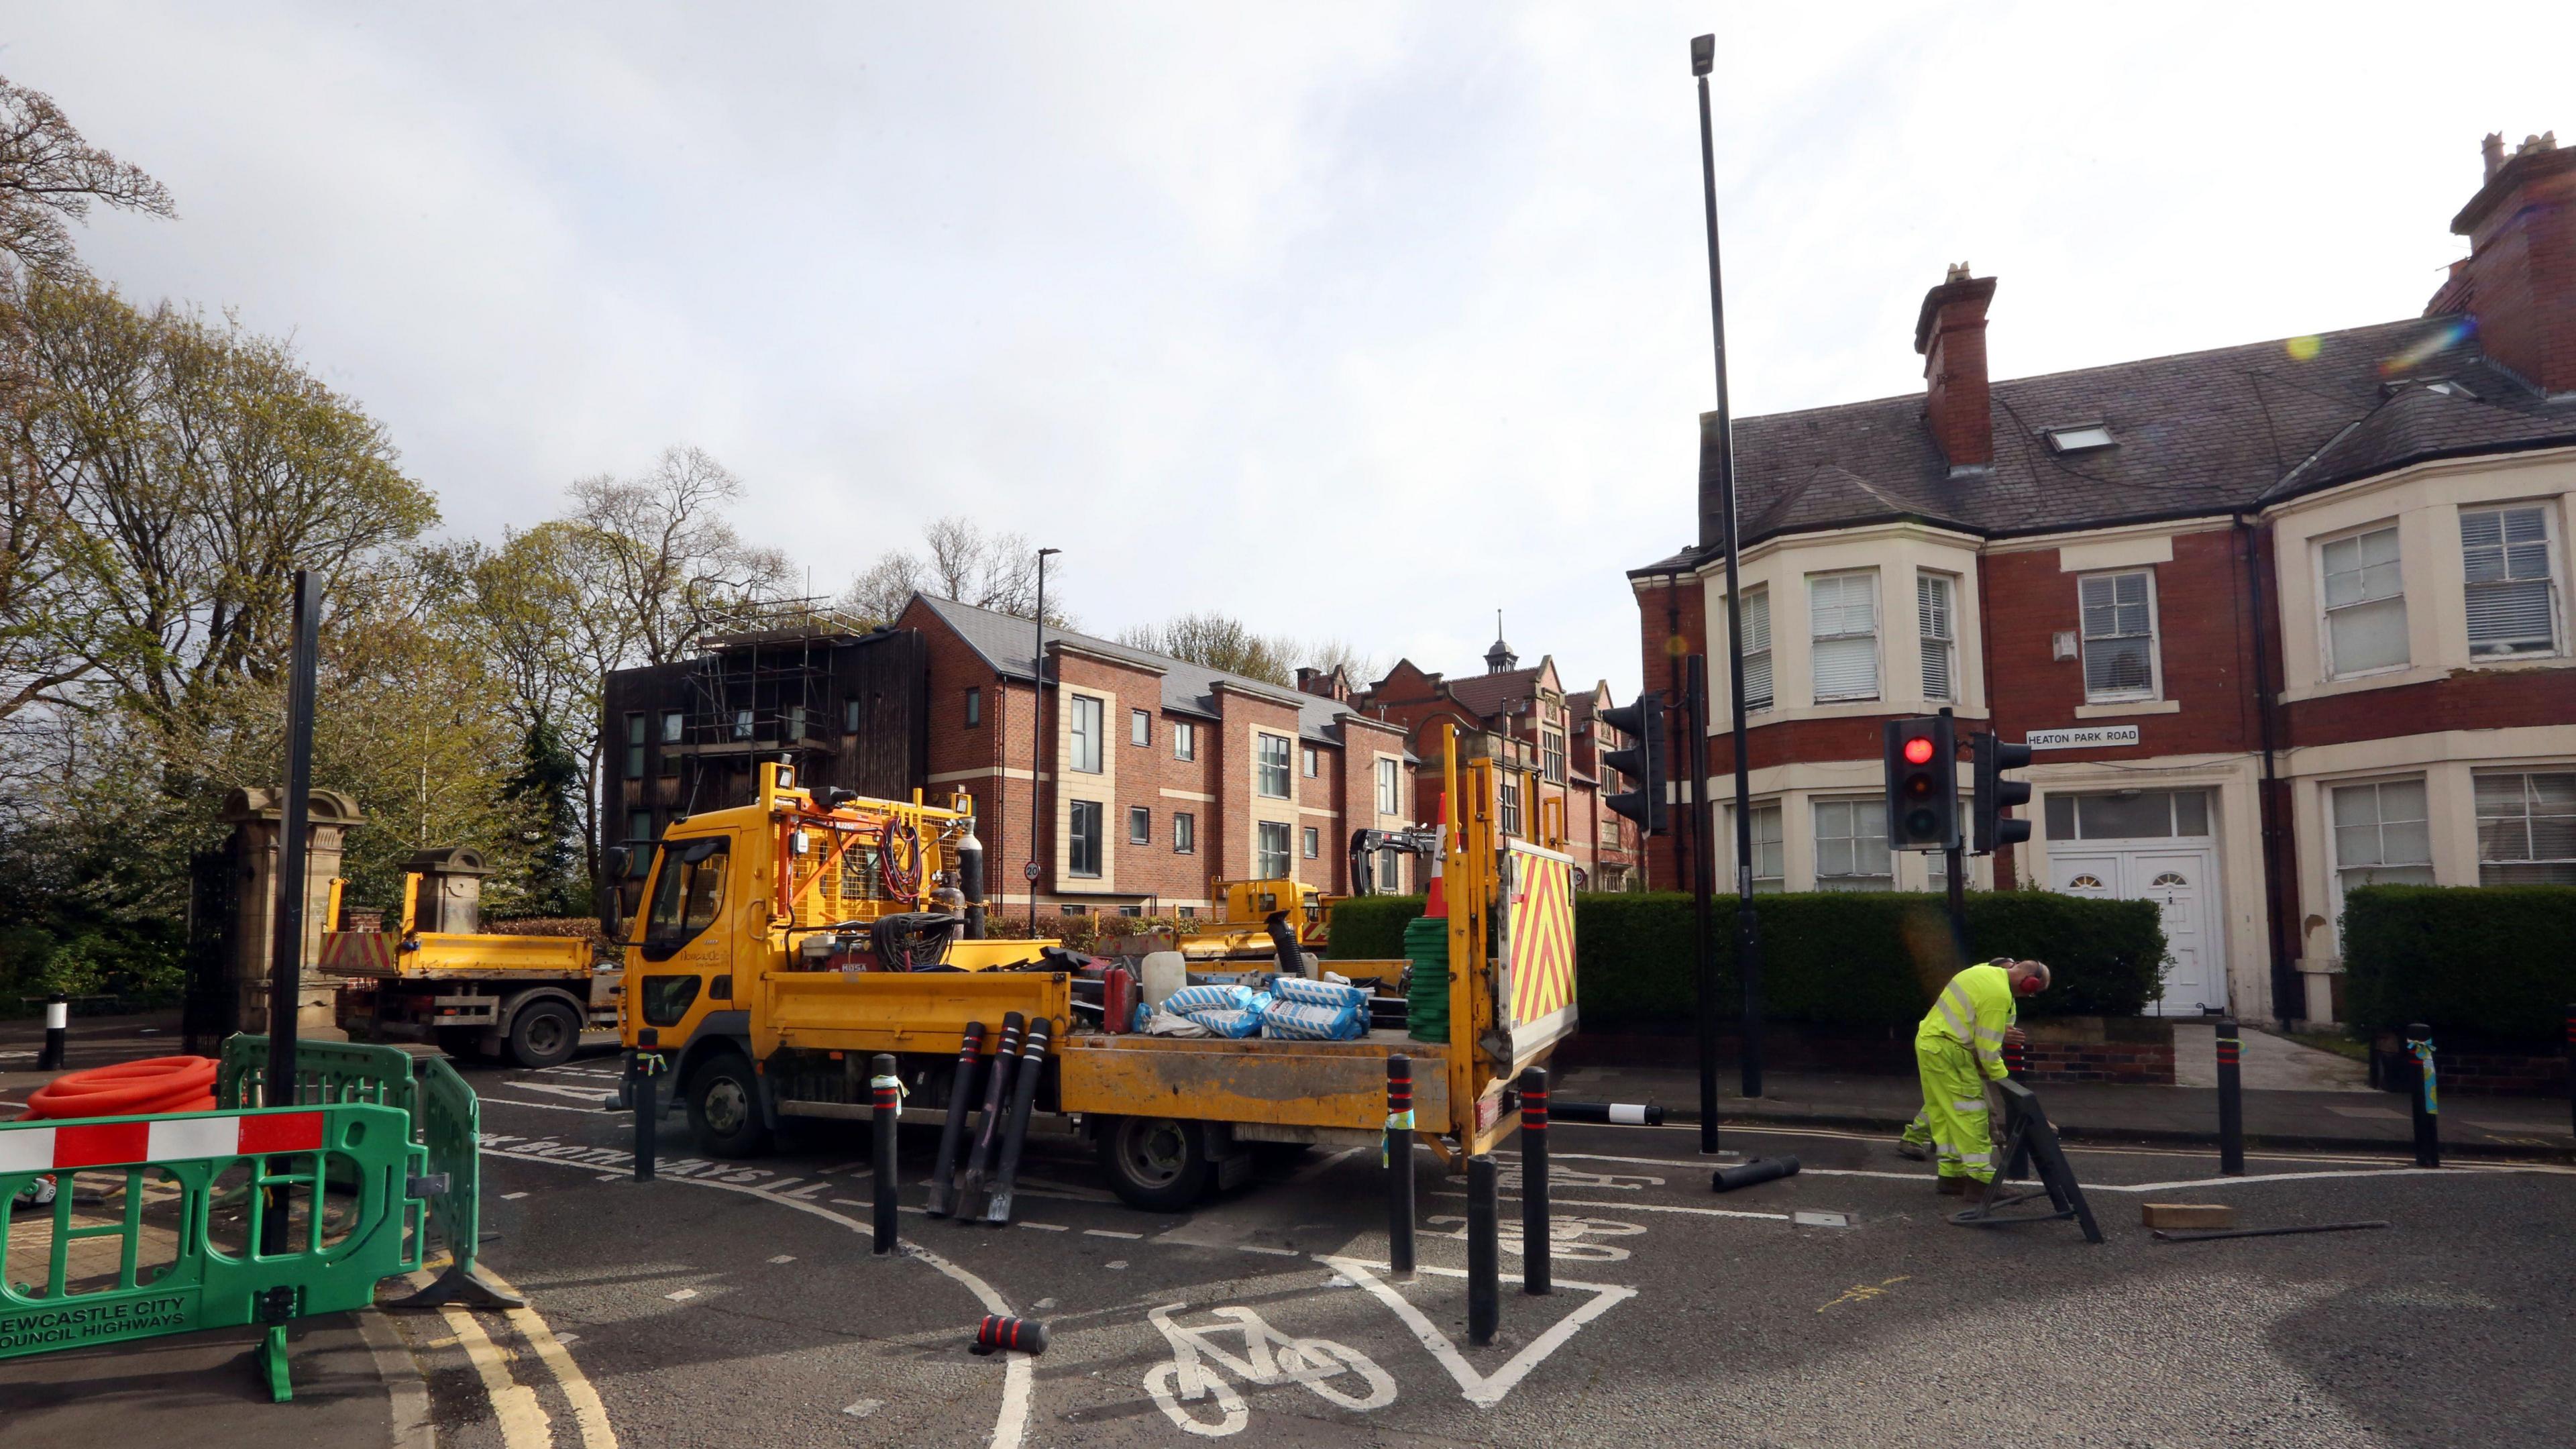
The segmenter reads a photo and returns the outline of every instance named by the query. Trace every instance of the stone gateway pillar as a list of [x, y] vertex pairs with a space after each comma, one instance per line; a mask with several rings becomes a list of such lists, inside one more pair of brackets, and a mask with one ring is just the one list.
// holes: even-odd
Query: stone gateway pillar
[[[271, 947], [275, 929], [284, 790], [273, 786], [235, 789], [227, 795], [219, 818], [234, 827], [233, 859], [239, 872], [233, 958], [229, 972], [237, 998], [239, 1031], [256, 1034], [268, 1032]], [[298, 988], [298, 1034], [305, 1039], [345, 1040], [335, 1021], [336, 979], [317, 972], [323, 933], [338, 928], [328, 917], [332, 883], [340, 875], [346, 832], [364, 821], [354, 797], [340, 791], [316, 788], [310, 794], [303, 922], [302, 973]]]

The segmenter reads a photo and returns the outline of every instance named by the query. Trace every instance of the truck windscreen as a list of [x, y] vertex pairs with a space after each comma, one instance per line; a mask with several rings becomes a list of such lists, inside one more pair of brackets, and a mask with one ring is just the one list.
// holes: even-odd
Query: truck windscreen
[[722, 901], [724, 875], [728, 859], [727, 844], [721, 837], [665, 844], [646, 926], [644, 946], [664, 953], [680, 948], [714, 923]]

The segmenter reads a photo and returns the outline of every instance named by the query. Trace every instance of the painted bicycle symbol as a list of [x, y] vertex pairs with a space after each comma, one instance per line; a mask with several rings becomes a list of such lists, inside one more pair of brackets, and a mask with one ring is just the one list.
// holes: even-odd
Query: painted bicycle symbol
[[[1645, 1229], [1638, 1225], [1593, 1218], [1553, 1218], [1549, 1225], [1549, 1247], [1552, 1258], [1571, 1261], [1610, 1262], [1627, 1260], [1632, 1250], [1599, 1240], [1643, 1235]], [[1425, 1221], [1426, 1235], [1462, 1240], [1466, 1238], [1466, 1218], [1454, 1216], [1431, 1216]], [[1522, 1226], [1515, 1222], [1498, 1223], [1497, 1244], [1503, 1252], [1517, 1255], [1526, 1252]]]
[[[1189, 1305], [1177, 1303], [1149, 1310], [1148, 1318], [1167, 1340], [1173, 1357], [1148, 1371], [1143, 1384], [1174, 1426], [1205, 1438], [1239, 1434], [1249, 1423], [1249, 1406], [1225, 1377], [1226, 1372], [1262, 1388], [1299, 1382], [1330, 1403], [1354, 1411], [1372, 1411], [1390, 1405], [1398, 1395], [1394, 1380], [1368, 1356], [1346, 1345], [1321, 1338], [1293, 1338], [1278, 1332], [1253, 1309], [1238, 1306], [1213, 1309], [1219, 1323], [1192, 1326], [1173, 1321]], [[1216, 1340], [1239, 1332], [1244, 1352], [1239, 1356]], [[1199, 1417], [1191, 1405], [1208, 1405], [1217, 1415], [1213, 1421]]]

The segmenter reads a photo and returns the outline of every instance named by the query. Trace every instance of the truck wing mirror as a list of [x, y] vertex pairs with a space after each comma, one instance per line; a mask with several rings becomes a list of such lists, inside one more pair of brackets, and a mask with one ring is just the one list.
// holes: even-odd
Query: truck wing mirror
[[609, 879], [627, 879], [631, 869], [633, 854], [629, 847], [623, 845], [609, 846], [605, 853], [605, 862]]

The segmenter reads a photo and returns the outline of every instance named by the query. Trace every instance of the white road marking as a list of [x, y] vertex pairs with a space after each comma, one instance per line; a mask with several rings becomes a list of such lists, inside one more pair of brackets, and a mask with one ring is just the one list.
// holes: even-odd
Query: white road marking
[[1144, 1235], [1140, 1233], [1115, 1230], [1099, 1229], [1083, 1229], [1084, 1235], [1098, 1237], [1133, 1241], [1142, 1239]]
[[883, 1406], [884, 1401], [880, 1399], [868, 1398], [862, 1399], [847, 1406], [841, 1411], [845, 1414], [857, 1418], [867, 1417]]
[[767, 1262], [773, 1265], [781, 1265], [790, 1263], [796, 1260], [794, 1255], [781, 1254], [768, 1258]]
[[526, 1080], [505, 1081], [504, 1086], [514, 1090], [527, 1090], [579, 1100], [594, 1109], [605, 1110], [601, 1105], [605, 1095], [596, 1088]]
[[1265, 1255], [1289, 1257], [1293, 1258], [1302, 1256], [1297, 1250], [1249, 1244], [1237, 1244], [1235, 1250], [1241, 1252]]
[[581, 1108], [555, 1103], [532, 1102], [488, 1096], [482, 1096], [478, 1099], [485, 1105], [496, 1104], [545, 1110], [579, 1113], [585, 1115], [616, 1115], [606, 1108]]
[[[1316, 1260], [1332, 1267], [1392, 1310], [1459, 1385], [1467, 1401], [1483, 1409], [1500, 1402], [1526, 1375], [1570, 1339], [1583, 1326], [1639, 1291], [1634, 1287], [1555, 1280], [1556, 1289], [1590, 1291], [1596, 1296], [1555, 1323], [1489, 1376], [1477, 1372], [1446, 1334], [1417, 1308], [1368, 1270], [1374, 1265], [1353, 1259], [1319, 1256]], [[1420, 1266], [1417, 1271], [1436, 1275], [1464, 1277], [1464, 1271]]]
[[[1551, 1194], [1549, 1200], [1552, 1205], [1611, 1208], [1632, 1211], [1776, 1221], [1788, 1221], [1788, 1213], [1704, 1208], [1649, 1203], [1640, 1201], [1603, 1201], [1562, 1199]], [[1434, 1191], [1426, 1196], [1463, 1198], [1467, 1195], [1462, 1191]], [[1518, 1197], [1498, 1197], [1498, 1203], [1519, 1201]]]
[[664, 1295], [668, 1299], [675, 1302], [683, 1302], [699, 1296], [699, 1290], [692, 1288], [684, 1288]]
[[1128, 1260], [1111, 1260], [1104, 1264], [1105, 1269], [1122, 1270], [1129, 1266]]
[[527, 1191], [519, 1191], [501, 1195], [501, 1201], [512, 1201], [524, 1198], [530, 1195]]
[[462, 1346], [486, 1391], [506, 1449], [551, 1449], [550, 1419], [531, 1388], [517, 1383], [510, 1373], [503, 1355], [474, 1316], [459, 1307], [447, 1304], [439, 1311]]
[[1022, 1221], [1017, 1225], [1025, 1229], [1049, 1232], [1064, 1232], [1070, 1230], [1068, 1225]]
[[[1027, 1355], [1006, 1355], [1003, 1400], [987, 1449], [1019, 1449], [1027, 1433], [1035, 1374]], [[985, 1279], [939, 1255], [908, 1241], [900, 1245], [901, 1254], [921, 1261], [965, 1287], [989, 1314], [1015, 1316], [1007, 1301]], [[674, 1177], [671, 1181], [753, 1196], [831, 1221], [872, 1239], [870, 1225], [807, 1200], [779, 1197], [745, 1185], [692, 1177]], [[485, 1147], [488, 1154], [545, 1165], [567, 1165], [545, 1157], [524, 1155], [499, 1148]]]

